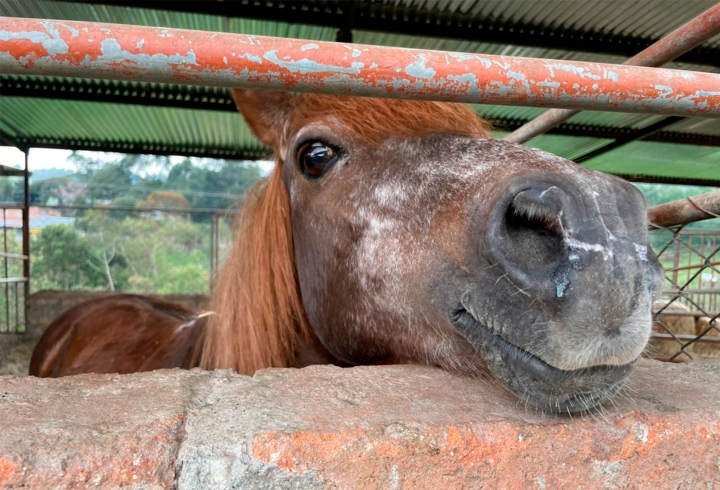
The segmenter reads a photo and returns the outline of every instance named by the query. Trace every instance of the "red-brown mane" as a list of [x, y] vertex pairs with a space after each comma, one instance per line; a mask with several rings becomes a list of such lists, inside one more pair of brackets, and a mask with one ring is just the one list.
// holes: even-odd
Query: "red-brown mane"
[[[283, 160], [277, 149], [284, 146], [283, 136], [273, 132], [273, 128], [262, 121], [285, 120], [290, 135], [312, 122], [322, 121], [371, 144], [378, 145], [388, 137], [422, 137], [434, 133], [450, 133], [490, 137], [490, 126], [467, 105], [447, 103], [305, 94], [289, 98], [290, 114], [267, 114], [268, 108], [250, 93], [239, 96], [236, 92], [236, 103], [260, 140], [275, 150], [276, 167], [270, 176], [255, 187], [247, 201], [239, 219], [239, 230], [232, 252], [217, 279], [211, 309], [218, 314], [209, 319], [199, 362], [201, 367], [208, 369], [232, 368], [243, 374], [252, 374], [258, 369], [268, 367], [288, 367], [296, 365], [297, 343], [311, 335], [298, 288], [291, 230], [289, 197], [281, 179]], [[277, 98], [289, 97], [278, 92]]]
[[246, 202], [239, 219], [239, 233], [225, 265], [217, 278], [211, 308], [216, 314], [209, 319], [199, 365], [205, 369], [232, 368], [241, 373], [251, 374], [263, 367], [287, 367], [293, 364], [294, 353], [298, 340], [306, 335], [309, 330], [302, 306], [297, 283], [292, 242], [288, 197], [279, 173], [275, 171], [255, 187]]
[[463, 104], [395, 99], [385, 99], [309, 94], [291, 98], [294, 116], [290, 126], [290, 133], [294, 133], [303, 127], [316, 121], [323, 121], [332, 125], [337, 129], [365, 142], [377, 145], [389, 137], [423, 137], [435, 133], [447, 133], [469, 135], [486, 138], [490, 136], [490, 126], [488, 122], [480, 118], [470, 106]]

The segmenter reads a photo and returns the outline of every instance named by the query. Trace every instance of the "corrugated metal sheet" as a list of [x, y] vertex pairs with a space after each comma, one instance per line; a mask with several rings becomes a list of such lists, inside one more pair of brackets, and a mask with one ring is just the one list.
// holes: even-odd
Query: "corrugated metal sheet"
[[[552, 27], [570, 27], [585, 30], [621, 34], [632, 34], [640, 37], [655, 38], [661, 37], [714, 5], [716, 0], [694, 0], [683, 2], [672, 0], [616, 0], [584, 1], [562, 0], [370, 0], [385, 5], [401, 5], [409, 8], [419, 6], [423, 9], [438, 13], [459, 12], [478, 18], [493, 19], [510, 19], [519, 23], [541, 22]], [[708, 43], [712, 45], [720, 45], [720, 36], [716, 36]]]
[[90, 102], [10, 97], [3, 97], [1, 105], [0, 129], [12, 137], [31, 136], [35, 138], [60, 139], [73, 139], [93, 141], [156, 143], [166, 142], [180, 146], [199, 147], [235, 148], [239, 151], [248, 149], [260, 152], [262, 147], [250, 133], [240, 115], [232, 112], [190, 110], [162, 107], [116, 104], [101, 104]]
[[707, 180], [717, 180], [720, 172], [720, 148], [671, 144], [656, 142], [649, 143], [640, 141], [629, 144], [617, 150], [606, 153], [583, 164], [589, 168], [622, 175], [651, 175], [661, 177], [679, 177], [688, 179]]
[[[1, 97], [0, 102], [0, 130], [13, 137], [58, 138], [176, 144], [254, 150], [260, 148], [239, 116], [223, 112], [43, 99]], [[371, 0], [382, 5], [414, 8], [437, 13], [465, 12], [479, 18], [508, 20], [650, 38], [661, 37], [713, 5], [715, 0], [695, 0], [679, 4], [673, 0], [575, 0]], [[0, 0], [0, 15], [122, 23], [332, 41], [336, 34], [336, 28], [237, 18], [95, 4], [33, 0]], [[636, 142], [586, 162], [586, 166], [616, 173], [668, 177], [708, 179], [720, 182], [720, 154], [718, 148], [643, 142]], [[618, 63], [625, 61], [621, 56], [576, 52], [570, 44], [567, 50], [538, 48], [354, 30], [355, 43], [493, 54]], [[531, 141], [531, 145], [572, 159], [607, 144], [610, 140], [552, 135], [545, 135]], [[585, 111], [573, 117], [569, 123], [587, 126], [608, 126], [639, 129], [659, 121], [662, 116]], [[489, 118], [527, 120], [541, 113], [542, 109], [499, 106], [476, 106], [477, 111]], [[720, 135], [720, 121], [697, 118], [689, 118], [668, 127], [668, 131], [705, 135]], [[702, 71], [720, 71], [718, 68], [674, 63], [665, 66]], [[716, 36], [707, 45], [720, 46], [720, 36]]]

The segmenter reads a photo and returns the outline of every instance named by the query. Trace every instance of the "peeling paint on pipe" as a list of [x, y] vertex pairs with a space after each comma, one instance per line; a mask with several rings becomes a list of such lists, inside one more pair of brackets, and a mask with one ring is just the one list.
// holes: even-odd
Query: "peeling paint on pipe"
[[432, 51], [324, 42], [314, 42], [318, 49], [308, 49], [308, 41], [246, 35], [97, 23], [11, 18], [0, 18], [0, 72], [9, 74], [46, 75], [218, 86], [478, 103], [702, 116], [720, 118], [720, 75], [716, 74], [592, 63]]
[[[653, 67], [662, 65], [689, 51], [715, 35], [720, 34], [720, 3], [717, 4], [623, 63], [624, 65], [643, 66]], [[524, 143], [535, 137], [546, 132], [581, 111], [568, 109], [551, 109], [518, 128], [503, 139], [518, 143]]]
[[709, 219], [720, 217], [720, 190], [707, 193], [655, 206], [648, 209], [648, 218], [650, 225], [650, 229], [662, 228], [679, 225], [683, 225]]

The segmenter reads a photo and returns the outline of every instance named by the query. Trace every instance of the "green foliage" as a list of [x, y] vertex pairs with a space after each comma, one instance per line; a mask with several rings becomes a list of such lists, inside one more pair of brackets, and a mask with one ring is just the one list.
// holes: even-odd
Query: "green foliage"
[[645, 196], [648, 206], [653, 206], [676, 200], [683, 199], [689, 196], [693, 196], [717, 190], [717, 187], [708, 187], [658, 184], [634, 184]]
[[[128, 208], [147, 207], [174, 208], [208, 208], [224, 211], [245, 195], [262, 175], [256, 163], [233, 161], [210, 161], [187, 159], [173, 166], [168, 158], [142, 155], [124, 155], [111, 161], [96, 159], [84, 153], [74, 152], [69, 159], [79, 168], [77, 174], [46, 179], [31, 183], [31, 199], [32, 203], [85, 204], [94, 205], [96, 209], [68, 211], [67, 215], [76, 217], [75, 225], [49, 226], [31, 240], [32, 288], [111, 290], [145, 293], [209, 293], [210, 270], [210, 214], [177, 214], [103, 209], [104, 206]], [[18, 178], [16, 184], [0, 186], [0, 197], [22, 201], [22, 180]]]
[[68, 225], [47, 226], [32, 242], [32, 290], [47, 288], [66, 290], [76, 289], [125, 291], [129, 292], [169, 294], [174, 293], [209, 293], [210, 268], [210, 223], [195, 223], [184, 217], [165, 215], [161, 217], [127, 217], [122, 219], [112, 216], [111, 211], [93, 210], [76, 221], [75, 227]]
[[13, 199], [14, 188], [13, 184], [9, 178], [0, 178], [0, 202], [15, 202]]
[[[129, 196], [122, 196], [117, 198], [112, 202], [111, 207], [133, 208], [138, 204], [138, 200], [133, 197]], [[108, 214], [111, 218], [122, 221], [126, 218], [133, 216], [135, 214], [133, 211], [113, 210], [109, 210]]]
[[31, 268], [32, 285], [35, 290], [50, 288], [64, 290], [87, 289], [97, 289], [103, 278], [102, 274], [88, 264], [88, 258], [91, 254], [91, 244], [77, 231], [68, 225], [51, 225], [44, 228], [38, 236], [33, 240]]
[[110, 164], [96, 171], [88, 180], [88, 196], [94, 200], [112, 200], [127, 193], [132, 183], [132, 175], [129, 169], [121, 164]]

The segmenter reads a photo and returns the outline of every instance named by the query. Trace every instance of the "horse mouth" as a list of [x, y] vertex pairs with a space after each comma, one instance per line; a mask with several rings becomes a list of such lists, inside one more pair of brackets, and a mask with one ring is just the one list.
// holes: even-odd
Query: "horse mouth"
[[451, 314], [452, 323], [475, 347], [496, 379], [520, 398], [522, 402], [545, 411], [568, 414], [588, 411], [615, 396], [622, 389], [625, 380], [633, 368], [635, 361], [622, 365], [602, 365], [574, 370], [564, 370], [554, 367], [530, 352], [510, 342], [487, 327], [461, 306]]

